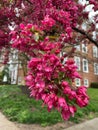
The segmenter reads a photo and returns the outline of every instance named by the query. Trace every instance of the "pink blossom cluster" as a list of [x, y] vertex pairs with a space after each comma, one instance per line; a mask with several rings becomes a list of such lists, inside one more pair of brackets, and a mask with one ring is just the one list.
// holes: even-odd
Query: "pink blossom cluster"
[[43, 33], [43, 30], [36, 25], [28, 24], [25, 26], [24, 24], [20, 24], [20, 33], [17, 33], [17, 31], [12, 31], [10, 34], [12, 38], [12, 46], [13, 48], [17, 48], [19, 50], [23, 52], [25, 52], [30, 55], [34, 57], [34, 56], [42, 54], [40, 52], [46, 53], [50, 53], [50, 52], [58, 54], [59, 52], [60, 54], [61, 46], [61, 45], [59, 41], [51, 41], [49, 37], [50, 36], [46, 36], [46, 38]]
[[64, 67], [65, 71], [66, 77], [68, 77], [74, 80], [76, 78], [81, 78], [78, 72], [77, 71], [77, 66], [75, 65], [75, 61], [73, 60], [68, 59], [70, 60], [66, 61], [66, 63]]
[[[28, 63], [28, 73], [26, 79], [26, 83], [29, 88], [31, 92], [31, 96], [35, 97], [38, 100], [43, 100], [43, 105], [47, 105], [48, 111], [50, 111], [54, 108], [58, 110], [61, 114], [64, 120], [70, 119], [70, 116], [74, 116], [74, 114], [77, 110], [76, 106], [84, 107], [88, 104], [89, 98], [86, 93], [86, 89], [85, 86], [81, 86], [77, 89], [72, 85], [76, 78], [81, 78], [77, 71], [77, 67], [73, 60], [69, 60], [63, 63], [65, 57], [63, 54], [60, 58], [60, 52], [64, 52], [66, 46], [65, 43], [73, 43], [71, 38], [75, 39], [73, 31], [78, 23], [84, 22], [78, 18], [83, 15], [82, 11], [84, 7], [73, 0], [36, 0], [22, 1], [24, 0], [12, 1], [11, 2], [4, 0], [0, 3], [1, 7], [0, 9], [1, 13], [0, 17], [4, 21], [0, 20], [0, 27], [1, 25], [0, 34], [0, 48], [5, 46], [15, 48], [24, 53], [32, 59]], [[15, 29], [10, 33], [8, 26], [15, 24]], [[90, 3], [95, 5], [94, 0], [90, 0]], [[5, 53], [5, 58], [7, 56], [9, 52]], [[6, 10], [3, 9], [7, 6]], [[73, 53], [74, 49], [70, 52]], [[11, 41], [9, 40], [11, 37]], [[6, 58], [6, 62], [8, 59]], [[5, 31], [3, 31], [6, 30], [6, 34]], [[74, 41], [75, 44], [75, 40]]]
[[[32, 0], [33, 6], [37, 8], [33, 8], [35, 9], [33, 13], [32, 11], [32, 18], [35, 23], [39, 23], [40, 25], [40, 21], [42, 21], [46, 19], [49, 20], [47, 19], [47, 15], [49, 19], [51, 19], [53, 25], [54, 25], [54, 21], [56, 21], [56, 24], [60, 25], [58, 26], [63, 25], [65, 30], [68, 26], [71, 27], [76, 26], [77, 20], [77, 16], [78, 18], [77, 14], [78, 10], [77, 3], [73, 0], [47, 0], [49, 1], [44, 0], [40, 0], [40, 2], [36, 0], [37, 1], [33, 0]], [[51, 24], [48, 20], [49, 26], [51, 25]], [[43, 22], [46, 24], [48, 22]]]
[[[50, 0], [48, 1], [44, 0], [39, 2], [32, 0], [33, 6], [37, 7], [33, 9], [36, 9], [32, 12], [32, 16], [33, 24], [24, 24], [26, 25], [20, 24], [20, 28], [16, 29], [17, 30], [11, 33], [12, 35], [13, 33], [12, 39], [13, 43], [12, 47], [16, 48], [19, 50], [27, 52], [32, 54], [33, 55], [32, 51], [34, 48], [38, 50], [40, 49], [40, 45], [39, 44], [44, 41], [46, 37], [53, 36], [55, 40], [55, 42], [59, 42], [58, 41], [61, 43], [63, 38], [63, 40], [63, 41], [68, 42], [72, 37], [72, 28], [76, 26], [77, 20], [77, 12], [78, 10], [77, 5], [74, 1], [70, 0], [64, 1], [66, 0]], [[62, 37], [61, 38], [61, 34], [64, 34], [64, 36]], [[53, 45], [54, 43], [52, 39]], [[51, 39], [48, 40], [51, 41]], [[56, 37], [58, 38], [55, 38]], [[52, 44], [51, 45], [52, 47]]]
[[89, 98], [86, 93], [86, 88], [83, 86], [79, 87], [78, 89], [74, 89], [72, 86], [72, 82], [73, 82], [75, 78], [80, 78], [78, 73], [76, 73], [76, 67], [73, 61], [72, 60], [68, 60], [65, 64], [65, 65], [61, 63], [59, 57], [54, 54], [45, 54], [38, 58], [32, 58], [30, 62], [28, 64], [29, 72], [27, 78], [26, 76], [26, 81], [27, 85], [31, 91], [31, 96], [35, 97], [38, 100], [42, 100], [44, 105], [47, 105], [48, 111], [51, 111], [53, 107], [54, 108], [61, 112], [63, 119], [66, 120], [70, 118], [70, 116], [74, 116], [74, 114], [76, 111], [76, 104], [81, 107], [83, 107], [87, 105], [89, 100]]
[[33, 56], [33, 49], [38, 49], [39, 47], [36, 40], [37, 39], [36, 32], [40, 32], [41, 34], [41, 30], [37, 27], [37, 25], [30, 24], [24, 25], [25, 24], [20, 24], [20, 29], [19, 27], [20, 33], [16, 32], [18, 31], [11, 31], [10, 36], [11, 34], [12, 40], [12, 46], [13, 48], [17, 48], [19, 50], [23, 52], [27, 52], [29, 55]]
[[44, 19], [43, 21], [42, 19], [42, 28], [43, 30], [47, 30], [47, 31], [51, 29], [56, 23], [54, 19], [50, 18], [49, 19], [49, 15], [46, 15]]

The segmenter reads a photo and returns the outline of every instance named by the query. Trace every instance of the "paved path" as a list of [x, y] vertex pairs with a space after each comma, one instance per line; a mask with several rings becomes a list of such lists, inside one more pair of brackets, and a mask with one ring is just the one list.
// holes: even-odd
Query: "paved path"
[[19, 128], [17, 128], [15, 124], [12, 122], [8, 121], [4, 115], [0, 112], [0, 130], [19, 130]]
[[80, 124], [70, 127], [66, 129], [63, 130], [98, 130], [98, 118], [96, 118], [91, 120], [90, 120]]

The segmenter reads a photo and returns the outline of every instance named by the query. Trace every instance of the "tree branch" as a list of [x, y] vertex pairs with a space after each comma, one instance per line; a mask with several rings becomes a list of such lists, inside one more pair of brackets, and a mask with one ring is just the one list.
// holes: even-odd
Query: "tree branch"
[[26, 0], [28, 3], [33, 4], [30, 0]]
[[98, 48], [98, 44], [97, 41], [96, 41], [85, 32], [84, 31], [77, 28], [73, 28], [73, 31], [74, 29], [77, 33], [78, 32], [83, 35], [90, 41], [96, 45], [94, 46], [97, 46]]

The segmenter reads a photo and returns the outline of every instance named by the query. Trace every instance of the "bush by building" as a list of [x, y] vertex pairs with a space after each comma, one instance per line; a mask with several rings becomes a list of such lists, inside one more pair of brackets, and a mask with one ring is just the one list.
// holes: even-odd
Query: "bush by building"
[[92, 83], [91, 83], [90, 87], [93, 88], [98, 88], [98, 83], [94, 82]]

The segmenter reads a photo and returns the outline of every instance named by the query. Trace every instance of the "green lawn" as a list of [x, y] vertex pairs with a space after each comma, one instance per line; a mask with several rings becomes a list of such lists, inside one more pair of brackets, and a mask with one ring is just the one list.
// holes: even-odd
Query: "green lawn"
[[88, 93], [90, 97], [90, 103], [97, 113], [98, 111], [98, 88], [90, 88], [88, 91]]
[[[32, 98], [28, 98], [28, 96], [23, 93], [22, 92], [20, 88], [14, 85], [5, 85], [1, 86], [0, 87], [0, 109], [10, 120], [15, 121], [22, 123], [37, 123], [42, 125], [43, 126], [54, 124], [58, 122], [59, 122], [63, 121], [60, 115], [57, 111], [53, 110], [51, 113], [47, 112], [47, 109], [42, 107], [40, 101], [36, 101]], [[75, 117], [70, 119], [70, 120], [74, 122], [78, 122], [82, 119], [85, 118], [89, 118], [87, 119], [93, 118], [98, 115], [98, 89], [89, 88], [88, 91], [89, 94], [91, 99], [89, 104], [86, 108], [80, 109], [80, 107], [75, 115]]]

